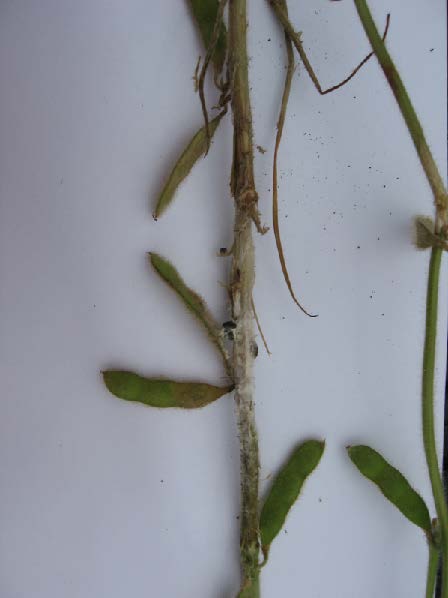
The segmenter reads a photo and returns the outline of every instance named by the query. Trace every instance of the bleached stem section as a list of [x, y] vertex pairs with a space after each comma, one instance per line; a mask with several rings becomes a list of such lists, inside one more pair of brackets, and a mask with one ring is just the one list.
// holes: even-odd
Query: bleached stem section
[[235, 387], [235, 400], [238, 422], [240, 443], [241, 487], [240, 545], [242, 576], [241, 598], [255, 598], [259, 596], [259, 537], [258, 484], [259, 468], [258, 443], [254, 411], [253, 365], [255, 352], [254, 327], [252, 304], [252, 295], [255, 277], [255, 264], [252, 225], [253, 221], [258, 222], [257, 201], [258, 197], [255, 189], [253, 167], [252, 122], [248, 78], [248, 63], [246, 41], [247, 20], [246, 9], [246, 0], [229, 0], [229, 75], [231, 83], [234, 132], [234, 147], [231, 184], [231, 188], [235, 203], [235, 220], [233, 254], [230, 288], [232, 315], [236, 325], [234, 336], [233, 368]]

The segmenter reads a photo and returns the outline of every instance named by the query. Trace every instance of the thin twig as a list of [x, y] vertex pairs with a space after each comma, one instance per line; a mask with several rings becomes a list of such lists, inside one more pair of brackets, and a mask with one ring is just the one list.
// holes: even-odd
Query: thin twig
[[[273, 161], [273, 227], [277, 250], [284, 279], [293, 300], [302, 311], [304, 313], [310, 317], [315, 317], [315, 315], [309, 313], [301, 304], [298, 300], [294, 292], [287, 268], [281, 239], [278, 212], [278, 183], [277, 166], [278, 152], [282, 136], [287, 108], [295, 66], [292, 41], [288, 33], [285, 31], [285, 39], [288, 61], [280, 112], [278, 117], [276, 138]], [[286, 0], [280, 0], [286, 13], [287, 15], [287, 9]]]
[[[296, 32], [288, 17], [287, 9], [282, 5], [285, 0], [268, 0], [276, 14], [284, 29], [290, 38], [297, 50], [308, 74], [316, 89], [320, 95], [325, 95], [334, 91], [340, 88], [350, 81], [371, 57], [373, 56], [374, 52], [370, 52], [352, 71], [350, 74], [339, 83], [326, 89], [323, 89], [307, 56], [300, 38], [300, 33]], [[390, 16], [388, 13], [386, 20], [386, 24], [382, 40], [386, 39], [390, 21]]]
[[210, 42], [202, 67], [198, 82], [198, 88], [205, 125], [207, 137], [207, 149], [204, 155], [207, 155], [210, 143], [209, 119], [205, 96], [204, 87], [205, 78], [210, 61], [217, 44], [219, 38], [224, 10], [228, 0], [220, 0], [218, 7], [215, 24]]
[[255, 306], [255, 303], [252, 297], [252, 308], [257, 327], [263, 342], [266, 351], [269, 356], [272, 354], [268, 347], [267, 342], [262, 329], [261, 326]]

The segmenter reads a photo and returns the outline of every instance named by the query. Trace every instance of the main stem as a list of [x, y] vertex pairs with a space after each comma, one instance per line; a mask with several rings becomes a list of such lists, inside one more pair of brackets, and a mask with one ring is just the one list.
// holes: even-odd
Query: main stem
[[440, 553], [438, 548], [431, 542], [429, 542], [429, 549], [428, 566], [426, 587], [426, 591], [425, 598], [434, 598], [434, 594], [436, 585], [437, 573]]
[[432, 248], [428, 279], [426, 313], [426, 328], [423, 361], [422, 397], [423, 438], [429, 474], [441, 533], [442, 547], [442, 598], [448, 598], [448, 511], [444, 493], [444, 489], [439, 466], [435, 440], [434, 409], [434, 380], [436, 349], [439, 280], [442, 252], [441, 248]]
[[[430, 261], [426, 305], [426, 326], [423, 361], [422, 399], [423, 440], [428, 468], [441, 535], [442, 563], [442, 598], [448, 598], [448, 509], [436, 451], [434, 416], [434, 376], [435, 368], [439, 281], [442, 251], [439, 247], [433, 247]], [[405, 87], [388, 51], [375, 25], [366, 0], [354, 0], [359, 16], [376, 56], [392, 90], [412, 138], [423, 168], [433, 193], [436, 210], [435, 232], [446, 239], [448, 235], [448, 194], [427, 143], [422, 128]]]
[[232, 315], [236, 325], [234, 336], [233, 369], [235, 386], [235, 398], [240, 440], [241, 491], [240, 544], [242, 579], [240, 597], [255, 598], [259, 596], [259, 549], [258, 476], [259, 472], [258, 441], [254, 414], [253, 387], [254, 336], [252, 298], [255, 275], [252, 221], [257, 212], [257, 195], [255, 190], [253, 164], [252, 123], [248, 76], [248, 62], [246, 40], [247, 21], [246, 0], [229, 0], [229, 75], [231, 84], [234, 133], [234, 147], [231, 182], [231, 188], [235, 203], [235, 218], [233, 256], [230, 289]]

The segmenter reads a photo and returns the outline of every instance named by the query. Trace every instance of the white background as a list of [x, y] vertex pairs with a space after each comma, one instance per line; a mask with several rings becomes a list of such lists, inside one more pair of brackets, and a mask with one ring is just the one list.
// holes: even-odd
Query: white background
[[[112, 0], [1, 0], [0, 7], [1, 163], [0, 269], [1, 353], [0, 482], [0, 597], [5, 598], [232, 598], [238, 588], [238, 444], [231, 398], [195, 412], [153, 410], [113, 398], [103, 387], [99, 370], [117, 366], [148, 374], [218, 382], [223, 373], [201, 330], [149, 267], [144, 253], [153, 249], [172, 260], [189, 284], [203, 294], [218, 319], [227, 319], [224, 288], [228, 262], [215, 256], [217, 248], [231, 243], [233, 206], [228, 191], [232, 133], [229, 118], [221, 125], [207, 160], [200, 162], [182, 188], [172, 209], [156, 224], [151, 217], [155, 196], [175, 156], [203, 121], [191, 78], [201, 46], [184, 1]], [[280, 271], [272, 233], [257, 239], [256, 306], [273, 355], [269, 359], [261, 347], [256, 369], [256, 403], [260, 439], [262, 492], [295, 443], [314, 436], [327, 439], [325, 456], [272, 548], [270, 561], [262, 575], [263, 597], [420, 598], [424, 592], [427, 552], [424, 536], [355, 471], [344, 451], [347, 443], [370, 443], [401, 469], [433, 508], [421, 440], [420, 385], [426, 275], [429, 255], [411, 247], [411, 217], [433, 212], [431, 196], [407, 131], [376, 61], [372, 60], [350, 85], [327, 97], [318, 97], [302, 67], [295, 79], [280, 160], [280, 220], [291, 279], [302, 302], [320, 317], [309, 320], [291, 302]], [[446, 100], [445, 93], [445, 3], [440, 0], [376, 0], [373, 12], [381, 29], [388, 9], [392, 14], [388, 44], [408, 86], [438, 163], [445, 165]], [[270, 224], [272, 150], [283, 77], [284, 41], [266, 2], [251, 0], [249, 38], [255, 141], [268, 151], [255, 157], [262, 221]], [[369, 49], [352, 1], [291, 1], [290, 13], [325, 87], [342, 79]], [[437, 377], [438, 434], [441, 441], [446, 322], [446, 293], [441, 298], [439, 369]]]

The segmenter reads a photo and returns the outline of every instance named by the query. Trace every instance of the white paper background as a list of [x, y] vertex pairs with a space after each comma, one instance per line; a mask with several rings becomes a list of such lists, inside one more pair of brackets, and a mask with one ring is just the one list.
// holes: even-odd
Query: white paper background
[[[238, 443], [231, 399], [224, 399], [198, 412], [158, 411], [116, 400], [103, 388], [99, 369], [120, 366], [144, 373], [216, 381], [223, 374], [201, 331], [148, 266], [144, 253], [152, 249], [173, 260], [187, 281], [205, 296], [217, 318], [226, 319], [225, 300], [226, 261], [215, 257], [217, 248], [231, 243], [232, 202], [227, 189], [231, 155], [231, 128], [228, 120], [220, 127], [208, 159], [200, 163], [182, 187], [175, 205], [157, 224], [150, 219], [153, 199], [173, 159], [202, 121], [191, 78], [201, 46], [183, 1], [113, 0], [2, 0], [0, 7], [1, 162], [0, 287], [2, 408], [0, 422], [0, 595], [4, 598], [234, 597], [238, 584]], [[327, 97], [319, 98], [301, 67], [295, 80], [280, 159], [281, 228], [291, 277], [302, 302], [320, 318], [308, 319], [292, 304], [282, 279], [272, 234], [257, 238], [256, 305], [273, 355], [269, 359], [261, 347], [256, 369], [257, 417], [260, 435], [262, 492], [295, 443], [311, 436], [327, 438], [326, 454], [272, 548], [270, 562], [262, 574], [263, 597], [422, 598], [427, 557], [424, 536], [358, 475], [344, 453], [347, 443], [371, 443], [406, 474], [432, 507], [420, 432], [420, 384], [427, 255], [410, 246], [412, 216], [433, 213], [430, 192], [404, 124], [378, 65], [373, 59], [350, 85]], [[410, 91], [438, 163], [445, 165], [446, 99], [445, 92], [446, 14], [443, 0], [376, 0], [373, 13], [382, 28], [387, 10], [393, 12], [388, 44]], [[251, 0], [249, 38], [255, 141], [268, 151], [255, 157], [262, 220], [270, 224], [271, 160], [284, 66], [283, 39], [266, 2]], [[302, 32], [306, 47], [324, 86], [340, 81], [369, 48], [352, 2], [290, 2], [291, 19]], [[437, 378], [438, 433], [441, 441], [446, 322], [446, 294], [441, 299], [439, 368]]]

